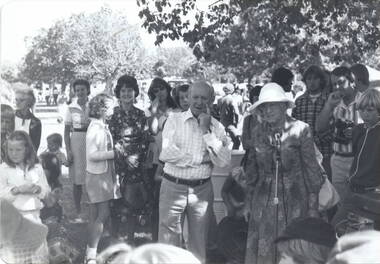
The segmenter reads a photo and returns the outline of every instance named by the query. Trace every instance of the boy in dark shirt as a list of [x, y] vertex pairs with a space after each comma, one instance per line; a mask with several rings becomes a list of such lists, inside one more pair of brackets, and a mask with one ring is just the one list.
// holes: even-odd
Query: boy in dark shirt
[[[355, 194], [360, 193], [362, 194], [376, 191], [376, 189], [380, 187], [380, 164], [379, 160], [380, 152], [380, 92], [375, 89], [369, 89], [364, 92], [359, 101], [357, 106], [361, 117], [365, 123], [355, 126], [353, 129], [353, 149], [354, 159], [350, 170], [349, 183], [349, 187], [350, 189], [346, 198], [343, 202], [342, 206], [338, 211], [332, 222], [335, 225], [341, 223], [347, 217], [348, 213], [354, 206], [352, 198]], [[374, 224], [378, 227], [378, 222]]]
[[222, 219], [217, 228], [217, 242], [220, 253], [226, 258], [227, 262], [237, 264], [244, 263], [246, 243], [247, 237], [248, 225], [244, 217], [243, 213], [245, 197], [245, 186], [246, 188], [244, 173], [241, 167], [238, 167], [229, 175], [224, 184], [221, 191], [222, 197], [227, 209], [228, 216]]

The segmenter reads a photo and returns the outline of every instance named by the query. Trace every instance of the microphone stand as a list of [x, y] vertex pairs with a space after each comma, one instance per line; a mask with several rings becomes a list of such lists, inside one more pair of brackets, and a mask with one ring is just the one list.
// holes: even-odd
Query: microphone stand
[[[281, 160], [281, 137], [280, 133], [275, 133], [274, 137], [275, 141], [275, 146], [276, 150], [275, 155], [276, 158], [275, 163], [275, 189], [273, 202], [276, 207], [275, 210], [275, 239], [277, 239], [278, 235], [278, 215], [279, 207], [278, 188], [279, 168]], [[277, 254], [278, 252], [277, 245], [273, 245], [275, 246], [274, 251], [274, 264], [278, 264]]]

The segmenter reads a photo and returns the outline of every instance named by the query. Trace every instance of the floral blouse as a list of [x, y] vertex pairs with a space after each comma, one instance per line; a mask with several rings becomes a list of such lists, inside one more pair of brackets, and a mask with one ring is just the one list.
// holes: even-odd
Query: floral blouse
[[119, 106], [114, 108], [114, 113], [108, 122], [110, 131], [113, 138], [116, 156], [115, 157], [115, 166], [116, 172], [119, 176], [121, 181], [134, 183], [144, 181], [142, 172], [143, 166], [146, 156], [147, 148], [149, 143], [148, 140], [149, 134], [148, 130], [147, 119], [143, 111], [133, 106], [133, 108], [127, 113]]

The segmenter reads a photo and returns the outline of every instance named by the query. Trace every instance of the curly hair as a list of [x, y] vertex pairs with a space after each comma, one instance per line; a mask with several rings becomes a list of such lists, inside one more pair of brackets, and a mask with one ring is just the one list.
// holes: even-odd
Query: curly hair
[[112, 101], [112, 97], [106, 94], [102, 93], [101, 93], [92, 98], [89, 103], [89, 117], [99, 119], [101, 116], [101, 111], [108, 108], [109, 107], [107, 103], [108, 102]]

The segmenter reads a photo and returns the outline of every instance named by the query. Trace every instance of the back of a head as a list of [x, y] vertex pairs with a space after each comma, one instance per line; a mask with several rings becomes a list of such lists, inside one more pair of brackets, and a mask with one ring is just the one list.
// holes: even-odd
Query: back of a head
[[357, 79], [364, 83], [365, 84], [369, 85], [369, 73], [367, 67], [363, 64], [359, 64], [359, 63], [351, 66], [350, 69]]
[[199, 264], [201, 263], [193, 254], [186, 250], [181, 248], [170, 245], [158, 243], [153, 244], [147, 244], [139, 247], [118, 257], [111, 263], [116, 264], [122, 263], [125, 264], [159, 264], [163, 263], [172, 264]]
[[298, 259], [302, 258], [302, 263], [325, 263], [326, 260], [330, 251], [336, 242], [336, 238], [335, 231], [332, 225], [319, 218], [305, 217], [300, 217], [293, 220], [276, 240], [275, 242], [278, 244], [279, 250], [290, 256]]
[[284, 67], [279, 67], [274, 71], [272, 75], [271, 82], [274, 82], [282, 86], [285, 91], [286, 92], [290, 92], [291, 88], [291, 81], [293, 80], [294, 76], [294, 74], [288, 69]]

